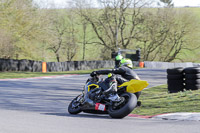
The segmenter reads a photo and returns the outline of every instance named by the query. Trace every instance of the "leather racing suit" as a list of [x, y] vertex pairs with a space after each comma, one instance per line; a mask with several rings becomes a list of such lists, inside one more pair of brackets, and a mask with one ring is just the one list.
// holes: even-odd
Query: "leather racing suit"
[[[99, 75], [102, 75], [111, 73], [116, 74], [121, 76], [122, 77], [118, 77], [116, 78], [118, 85], [119, 85], [123, 83], [132, 79], [135, 79], [140, 80], [140, 79], [136, 73], [130, 68], [126, 66], [123, 66], [118, 68], [112, 69], [108, 69], [96, 71], [92, 72], [91, 74], [92, 76], [92, 73], [95, 73]], [[136, 92], [135, 94], [138, 99], [139, 99], [139, 97], [141, 93], [142, 92]]]

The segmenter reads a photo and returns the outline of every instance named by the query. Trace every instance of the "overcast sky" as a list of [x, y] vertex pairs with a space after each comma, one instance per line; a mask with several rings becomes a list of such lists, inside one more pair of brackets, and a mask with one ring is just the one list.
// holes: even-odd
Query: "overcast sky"
[[200, 6], [200, 0], [173, 0], [175, 6]]
[[[200, 6], [200, 0], [173, 0], [174, 5], [177, 7], [192, 6]], [[65, 6], [67, 1], [70, 1], [68, 0], [34, 0], [34, 1], [42, 3], [43, 6], [47, 5], [51, 5], [53, 2], [55, 6], [58, 7], [63, 7]]]

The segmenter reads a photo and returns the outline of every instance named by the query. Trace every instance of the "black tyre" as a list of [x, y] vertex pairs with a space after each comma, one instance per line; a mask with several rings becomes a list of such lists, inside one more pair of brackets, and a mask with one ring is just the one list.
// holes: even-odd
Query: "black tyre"
[[192, 79], [200, 79], [200, 74], [186, 74], [185, 76], [186, 80], [189, 79], [189, 80]]
[[200, 89], [200, 84], [195, 84], [197, 85], [193, 84], [186, 84], [185, 88], [187, 89], [185, 90], [196, 90]]
[[177, 84], [179, 85], [182, 84], [180, 85], [184, 84], [184, 80], [169, 80], [168, 78], [167, 82], [168, 84], [173, 85], [177, 85]]
[[177, 67], [179, 68], [175, 68], [167, 69], [167, 74], [169, 75], [173, 75], [182, 74], [184, 69], [181, 67]]
[[117, 107], [113, 106], [111, 106], [108, 108], [108, 112], [111, 117], [114, 118], [123, 118], [132, 112], [133, 110], [137, 105], [137, 96], [136, 98], [135, 94], [130, 93], [126, 92], [127, 93], [123, 93], [120, 97], [124, 99], [125, 99], [123, 103], [122, 103], [118, 106]]
[[167, 79], [172, 80], [183, 80], [184, 77], [183, 74], [178, 74], [176, 75], [167, 75]]
[[175, 85], [171, 86], [173, 85], [168, 85], [168, 92], [171, 93], [176, 93], [184, 90], [185, 88], [185, 86], [183, 85]]
[[196, 74], [200, 73], [200, 67], [187, 67], [189, 68], [185, 68], [184, 71], [186, 74]]
[[184, 90], [185, 86], [184, 85], [184, 81], [182, 80], [170, 80], [166, 81], [168, 82], [168, 92], [171, 93], [176, 93]]
[[79, 105], [80, 105], [79, 101], [77, 101], [77, 100], [79, 96], [78, 96], [72, 100], [68, 107], [68, 112], [71, 114], [77, 114], [81, 112], [81, 109]]
[[189, 84], [200, 84], [200, 79], [197, 79], [189, 80], [188, 79], [184, 81], [186, 82], [184, 83]]

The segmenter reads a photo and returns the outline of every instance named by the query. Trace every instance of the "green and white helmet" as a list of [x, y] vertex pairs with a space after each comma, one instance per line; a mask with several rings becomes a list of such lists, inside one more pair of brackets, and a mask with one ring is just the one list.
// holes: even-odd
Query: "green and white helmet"
[[132, 68], [133, 68], [133, 65], [131, 60], [129, 59], [122, 59], [120, 62], [120, 66], [126, 66]]
[[114, 59], [119, 61], [123, 59], [123, 56], [120, 54], [119, 54], [115, 57], [116, 58]]

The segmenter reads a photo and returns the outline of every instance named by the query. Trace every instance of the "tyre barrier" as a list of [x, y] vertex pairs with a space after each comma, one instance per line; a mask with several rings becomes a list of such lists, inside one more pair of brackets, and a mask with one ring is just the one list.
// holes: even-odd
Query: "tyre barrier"
[[168, 91], [170, 93], [176, 93], [184, 90], [185, 86], [184, 75], [183, 71], [184, 73], [184, 68], [180, 67], [177, 68], [167, 69], [167, 75]]
[[200, 89], [200, 67], [191, 67], [185, 68], [179, 67], [177, 68], [167, 69], [167, 75], [168, 91], [170, 93], [176, 93], [180, 91], [184, 91], [184, 89], [189, 90], [196, 90]]
[[200, 67], [189, 67], [184, 69], [184, 73], [189, 74], [200, 74]]
[[186, 87], [185, 85], [186, 90], [196, 90], [200, 89], [200, 67], [189, 67], [184, 69], [185, 77], [185, 81]]

